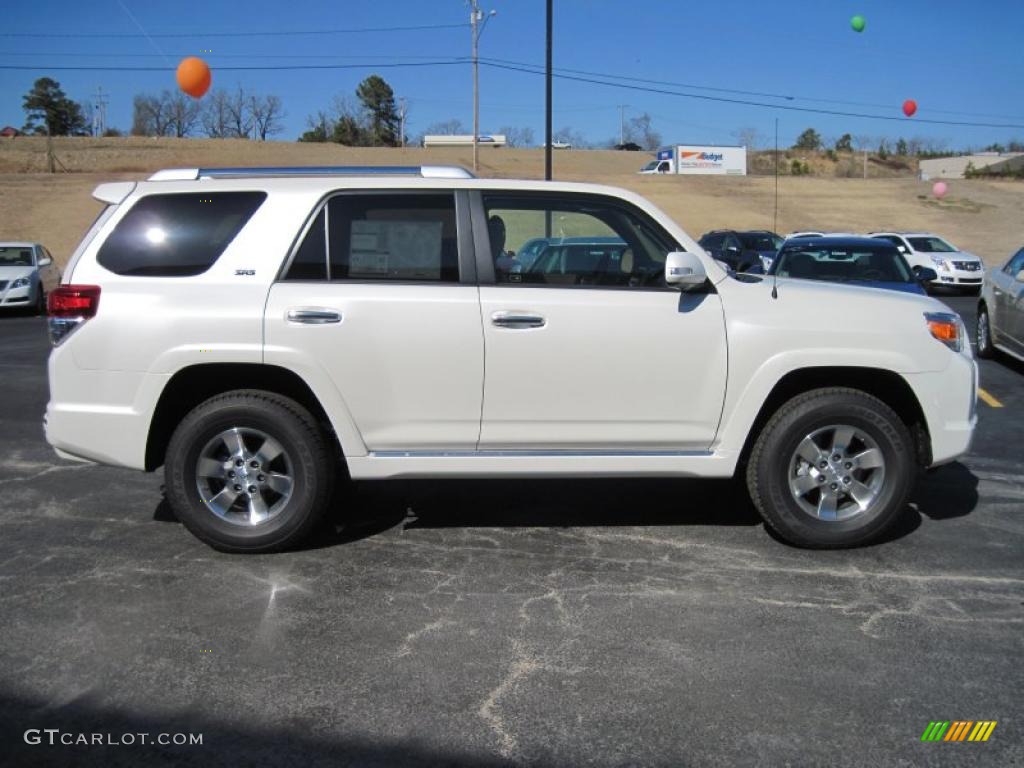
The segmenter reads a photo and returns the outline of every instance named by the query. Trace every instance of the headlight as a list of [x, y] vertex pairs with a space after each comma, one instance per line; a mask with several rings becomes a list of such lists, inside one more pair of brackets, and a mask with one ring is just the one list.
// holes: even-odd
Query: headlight
[[945, 271], [949, 271], [949, 266], [947, 261], [943, 257], [935, 256], [934, 255], [930, 257], [937, 270]]
[[923, 313], [932, 336], [957, 353], [962, 351], [966, 334], [964, 325], [960, 317], [956, 313], [935, 312]]
[[16, 279], [11, 283], [10, 288], [13, 289], [17, 288], [26, 287], [30, 285], [30, 278], [22, 277]]

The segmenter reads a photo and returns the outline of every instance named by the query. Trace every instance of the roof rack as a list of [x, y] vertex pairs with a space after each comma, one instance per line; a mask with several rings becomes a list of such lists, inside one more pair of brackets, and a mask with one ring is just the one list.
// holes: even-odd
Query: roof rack
[[194, 180], [202, 178], [286, 177], [319, 176], [419, 176], [425, 178], [450, 179], [463, 179], [476, 178], [472, 172], [460, 166], [425, 165], [423, 166], [296, 166], [201, 168], [176, 168], [159, 170], [150, 177], [149, 181], [186, 180]]

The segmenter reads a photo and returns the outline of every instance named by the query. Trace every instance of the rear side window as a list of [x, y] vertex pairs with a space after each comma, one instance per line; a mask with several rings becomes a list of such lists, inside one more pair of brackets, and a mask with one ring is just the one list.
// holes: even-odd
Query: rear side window
[[412, 194], [343, 194], [332, 197], [314, 220], [296, 252], [285, 279], [295, 280], [374, 280], [418, 281], [452, 283], [459, 282], [457, 223], [454, 193], [416, 193]]
[[191, 276], [203, 273], [212, 266], [266, 198], [265, 192], [216, 192], [208, 193], [163, 194], [142, 197], [121, 220], [99, 250], [97, 260], [101, 266], [119, 275], [164, 277]]

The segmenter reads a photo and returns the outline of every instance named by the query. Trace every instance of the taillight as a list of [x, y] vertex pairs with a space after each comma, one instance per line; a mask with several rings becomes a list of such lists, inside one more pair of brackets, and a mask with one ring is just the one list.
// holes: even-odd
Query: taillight
[[88, 319], [96, 315], [101, 290], [99, 286], [91, 285], [61, 285], [49, 294], [47, 304], [49, 331], [51, 341], [55, 346], [62, 341], [73, 331]]

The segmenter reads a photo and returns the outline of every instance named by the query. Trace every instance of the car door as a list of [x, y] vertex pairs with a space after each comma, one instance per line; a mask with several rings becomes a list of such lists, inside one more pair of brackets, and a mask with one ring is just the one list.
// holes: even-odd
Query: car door
[[706, 235], [702, 237], [699, 243], [704, 250], [715, 259], [723, 260], [722, 250], [725, 237], [725, 233], [715, 233]]
[[478, 442], [483, 381], [483, 341], [466, 194], [457, 192], [343, 192], [334, 194], [313, 213], [281, 277], [270, 289], [265, 316], [266, 362], [292, 368], [305, 364], [325, 373], [340, 394], [368, 451], [473, 450]]
[[[722, 305], [710, 284], [701, 293], [683, 294], [664, 285], [665, 253], [681, 248], [649, 215], [616, 198], [580, 193], [482, 192], [475, 233], [485, 345], [485, 378], [480, 450], [560, 451], [565, 453], [706, 452], [714, 439], [722, 407], [726, 378], [726, 344]], [[572, 238], [572, 245], [559, 246], [522, 273], [494, 270], [494, 254], [537, 236]], [[504, 233], [505, 242], [494, 242], [495, 233]]]
[[999, 279], [993, 283], [993, 291], [997, 304], [996, 313], [1000, 340], [1008, 344], [1016, 354], [1024, 354], [1024, 281], [1016, 279], [1024, 269], [1024, 248], [1022, 248], [1008, 263], [999, 274]]

